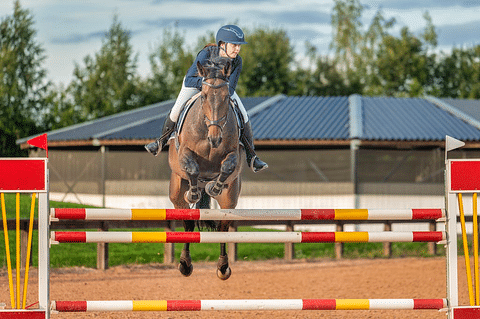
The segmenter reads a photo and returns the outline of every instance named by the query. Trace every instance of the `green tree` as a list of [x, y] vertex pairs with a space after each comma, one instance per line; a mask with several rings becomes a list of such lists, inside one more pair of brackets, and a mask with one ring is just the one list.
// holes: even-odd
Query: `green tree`
[[44, 111], [45, 100], [50, 83], [45, 80], [46, 70], [42, 67], [45, 57], [43, 48], [36, 40], [36, 31], [34, 27], [34, 18], [30, 11], [22, 8], [18, 0], [14, 4], [13, 14], [2, 19], [0, 23], [0, 156], [17, 156], [26, 154], [16, 146], [16, 139], [24, 137], [38, 133], [38, 128], [42, 123], [41, 118]]
[[441, 56], [437, 66], [436, 79], [437, 96], [441, 97], [460, 98], [471, 98], [480, 99], [480, 63], [479, 59], [480, 55], [480, 45], [470, 48], [454, 48], [450, 54], [444, 54]]
[[420, 38], [411, 33], [407, 27], [402, 27], [400, 37], [396, 37], [383, 31], [393, 26], [390, 22], [386, 22], [381, 17], [372, 24], [373, 29], [372, 36], [367, 38], [376, 39], [368, 42], [364, 50], [366, 82], [364, 93], [370, 95], [380, 95], [414, 97], [432, 93], [435, 89], [435, 64], [436, 57], [433, 51], [437, 42], [437, 34], [427, 11], [424, 15], [427, 24]]
[[195, 57], [185, 46], [185, 38], [176, 27], [173, 31], [168, 28], [164, 30], [162, 42], [157, 45], [155, 49], [149, 56], [152, 75], [142, 83], [142, 90], [145, 104], [154, 103], [175, 98], [180, 90], [184, 77], [188, 69], [192, 64]]
[[130, 43], [130, 32], [123, 28], [118, 18], [115, 14], [111, 27], [102, 41], [102, 46], [99, 52], [94, 55], [94, 57], [86, 56], [83, 61], [85, 66], [83, 67], [76, 64], [74, 71], [74, 78], [68, 89], [73, 96], [74, 103], [80, 106], [83, 111], [80, 117], [84, 120], [93, 119], [142, 106], [142, 102], [139, 96], [136, 83], [138, 82], [136, 71], [137, 55], [134, 56], [132, 47]]
[[294, 52], [287, 35], [285, 31], [280, 29], [276, 30], [271, 30], [267, 28], [258, 28], [253, 31], [245, 30], [246, 38], [248, 44], [242, 46], [240, 54], [243, 61], [243, 66], [242, 71], [237, 88], [237, 93], [242, 96], [271, 96], [277, 94], [287, 94], [292, 83], [291, 72], [291, 67], [294, 60]]
[[313, 45], [307, 42], [306, 47], [307, 57], [306, 66], [298, 64], [296, 69], [292, 71], [294, 80], [292, 84], [289, 94], [294, 95], [323, 96], [344, 96], [356, 93], [360, 93], [361, 87], [358, 82], [350, 81], [348, 84], [345, 80], [344, 75], [337, 69], [335, 59], [319, 55]]
[[332, 27], [332, 42], [330, 46], [335, 51], [335, 58], [340, 67], [345, 74], [349, 73], [350, 70], [355, 70], [358, 64], [359, 53], [363, 39], [361, 18], [363, 7], [358, 0], [334, 0], [335, 3], [331, 19]]

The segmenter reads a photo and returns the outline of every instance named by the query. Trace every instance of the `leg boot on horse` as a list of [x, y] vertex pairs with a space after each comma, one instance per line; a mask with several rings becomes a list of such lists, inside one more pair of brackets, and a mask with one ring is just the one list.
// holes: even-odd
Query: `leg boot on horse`
[[251, 127], [250, 120], [244, 124], [244, 127], [241, 132], [240, 140], [244, 144], [246, 155], [247, 164], [251, 168], [253, 172], [257, 173], [268, 168], [268, 164], [263, 161], [256, 155], [253, 142], [253, 132]]

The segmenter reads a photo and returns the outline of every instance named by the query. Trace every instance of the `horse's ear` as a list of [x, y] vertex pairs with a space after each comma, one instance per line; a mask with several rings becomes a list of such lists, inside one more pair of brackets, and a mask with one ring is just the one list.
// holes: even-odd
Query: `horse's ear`
[[229, 77], [231, 73], [231, 69], [232, 63], [229, 61], [227, 61], [224, 68], [224, 72], [226, 77]]
[[197, 63], [197, 68], [198, 72], [201, 77], [205, 77], [205, 75], [206, 73], [204, 68], [198, 60]]

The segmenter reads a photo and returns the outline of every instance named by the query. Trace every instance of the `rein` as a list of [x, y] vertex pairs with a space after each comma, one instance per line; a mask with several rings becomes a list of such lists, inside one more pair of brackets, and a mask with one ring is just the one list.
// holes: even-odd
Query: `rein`
[[214, 85], [210, 83], [206, 82], [206, 80], [211, 79], [216, 79], [214, 78], [207, 78], [202, 81], [202, 84], [206, 85], [213, 89], [217, 89], [222, 87], [225, 86], [229, 85], [229, 83], [226, 79], [220, 78], [219, 79], [226, 81], [218, 85]]

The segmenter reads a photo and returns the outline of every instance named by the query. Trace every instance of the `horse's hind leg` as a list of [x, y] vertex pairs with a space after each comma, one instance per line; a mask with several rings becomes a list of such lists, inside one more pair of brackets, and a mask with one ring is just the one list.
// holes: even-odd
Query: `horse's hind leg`
[[[230, 183], [228, 188], [221, 195], [216, 198], [219, 204], [222, 209], [233, 209], [236, 207], [238, 200], [238, 195], [240, 192], [241, 182], [240, 178], [238, 178], [231, 183]], [[217, 265], [217, 277], [223, 280], [227, 280], [231, 275], [231, 268], [229, 267], [228, 256], [226, 250], [226, 244], [221, 242], [220, 247], [220, 256]], [[221, 221], [218, 228], [219, 231], [225, 232], [229, 231], [231, 221]]]
[[[226, 243], [221, 243], [220, 246], [220, 255], [219, 259], [217, 263], [217, 277], [221, 279], [222, 280], [227, 280], [231, 275], [231, 269], [229, 266], [228, 260], [228, 256], [226, 250]], [[219, 231], [223, 232], [228, 231], [230, 223], [230, 221], [221, 221], [220, 225], [219, 226]]]
[[[190, 243], [185, 243], [184, 246], [183, 250], [182, 250], [179, 263], [178, 268], [182, 274], [183, 275], [187, 277], [191, 275], [193, 271], [193, 266], [191, 260], [190, 252], [189, 249]], [[196, 222], [187, 220], [183, 222], [184, 224], [185, 231], [190, 232], [194, 231], [195, 223]]]

